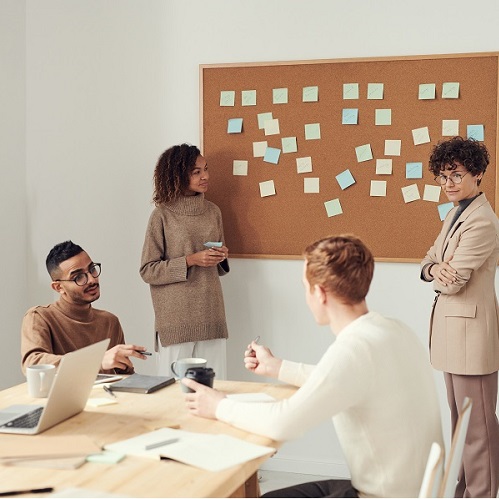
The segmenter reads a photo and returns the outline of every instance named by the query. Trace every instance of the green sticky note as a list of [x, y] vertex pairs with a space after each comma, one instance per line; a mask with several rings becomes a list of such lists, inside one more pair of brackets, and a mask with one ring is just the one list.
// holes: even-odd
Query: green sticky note
[[106, 450], [100, 453], [88, 455], [86, 458], [87, 462], [107, 464], [114, 464], [120, 462], [125, 456], [124, 454]]

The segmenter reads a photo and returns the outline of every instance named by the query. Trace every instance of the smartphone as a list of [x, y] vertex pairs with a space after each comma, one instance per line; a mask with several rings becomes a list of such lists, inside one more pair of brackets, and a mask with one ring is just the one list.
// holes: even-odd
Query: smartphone
[[113, 374], [98, 374], [95, 383], [94, 381], [94, 385], [98, 384], [114, 382], [115, 381], [121, 380], [124, 376]]
[[204, 246], [208, 248], [218, 248], [222, 247], [222, 242], [207, 242], [203, 244], [205, 245]]

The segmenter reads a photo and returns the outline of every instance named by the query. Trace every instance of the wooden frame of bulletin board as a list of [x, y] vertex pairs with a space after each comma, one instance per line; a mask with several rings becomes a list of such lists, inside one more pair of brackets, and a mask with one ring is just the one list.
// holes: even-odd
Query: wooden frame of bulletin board
[[226, 243], [232, 256], [263, 258], [300, 258], [303, 250], [312, 241], [332, 234], [355, 233], [368, 245], [378, 261], [420, 262], [435, 239], [450, 204], [428, 170], [428, 160], [432, 148], [437, 142], [455, 135], [472, 136], [486, 144], [491, 156], [491, 161], [481, 187], [497, 212], [498, 96], [498, 53], [444, 55], [263, 63], [200, 65], [201, 149], [209, 164], [210, 182], [207, 198], [217, 204], [222, 211]]

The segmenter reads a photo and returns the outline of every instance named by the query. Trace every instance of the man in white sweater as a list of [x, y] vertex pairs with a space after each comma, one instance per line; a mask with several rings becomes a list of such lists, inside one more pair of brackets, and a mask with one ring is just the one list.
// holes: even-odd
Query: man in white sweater
[[196, 392], [186, 395], [186, 404], [192, 414], [203, 417], [216, 418], [248, 431], [264, 435], [279, 441], [294, 439], [326, 419], [332, 419], [349, 467], [351, 480], [330, 480], [305, 484], [267, 493], [268, 497], [417, 497], [432, 442], [443, 444], [439, 406], [432, 373], [425, 349], [413, 332], [402, 323], [368, 310], [365, 299], [373, 276], [374, 261], [369, 249], [355, 236], [343, 235], [328, 238], [315, 242], [306, 249], [303, 279], [307, 303], [318, 324], [329, 325], [336, 338], [315, 367], [275, 358], [268, 348], [252, 343], [245, 353], [245, 365], [250, 371], [298, 386], [298, 390], [288, 399], [271, 403], [245, 403], [226, 398], [224, 394], [188, 379], [181, 381]]

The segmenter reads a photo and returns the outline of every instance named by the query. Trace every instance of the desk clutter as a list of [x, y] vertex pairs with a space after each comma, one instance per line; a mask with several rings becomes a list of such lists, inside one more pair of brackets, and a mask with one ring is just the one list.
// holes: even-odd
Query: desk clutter
[[[104, 386], [115, 388], [113, 383], [96, 384], [91, 390], [92, 395], [83, 411], [65, 420], [39, 435], [0, 434], [0, 497], [6, 494], [70, 497], [178, 497], [179, 489], [189, 497], [226, 497], [243, 488], [253, 497], [257, 486], [257, 471], [262, 463], [274, 454], [279, 444], [268, 438], [250, 434], [213, 420], [192, 417], [186, 409], [181, 383], [160, 379], [159, 384], [166, 381], [170, 386], [145, 396], [115, 391], [116, 398], [105, 392]], [[273, 387], [268, 390], [265, 384], [216, 380], [216, 388], [246, 402], [276, 400], [266, 393], [288, 395], [285, 387]], [[30, 402], [25, 383], [0, 392], [0, 405]], [[159, 377], [153, 376], [156, 387]], [[53, 487], [53, 492], [44, 491]]]

